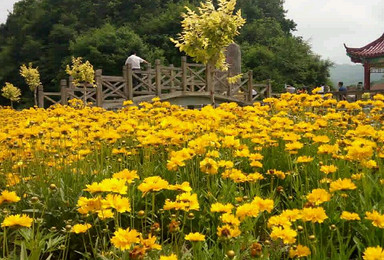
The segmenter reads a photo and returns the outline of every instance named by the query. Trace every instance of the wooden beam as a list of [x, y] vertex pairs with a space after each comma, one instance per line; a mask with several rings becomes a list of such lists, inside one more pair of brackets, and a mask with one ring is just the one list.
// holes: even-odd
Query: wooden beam
[[95, 74], [96, 88], [96, 106], [101, 107], [103, 106], [103, 99], [102, 82], [102, 71], [100, 68], [98, 71], [97, 69]]
[[67, 89], [67, 81], [64, 79], [63, 78], [60, 82], [61, 98], [61, 103], [62, 105], [66, 105], [68, 104]]
[[40, 85], [38, 87], [38, 105], [40, 108], [44, 108], [44, 92], [43, 87], [44, 86]]
[[187, 91], [187, 60], [186, 56], [182, 56], [181, 59], [182, 78], [182, 91], [185, 92]]
[[156, 95], [159, 97], [161, 94], [161, 66], [160, 61], [161, 60], [157, 59], [155, 61], [155, 77], [156, 91]]

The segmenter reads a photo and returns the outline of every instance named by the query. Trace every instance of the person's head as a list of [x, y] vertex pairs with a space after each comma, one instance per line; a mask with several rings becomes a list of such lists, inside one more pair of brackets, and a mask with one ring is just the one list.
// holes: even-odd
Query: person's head
[[136, 55], [136, 51], [132, 51], [130, 55]]
[[338, 82], [338, 86], [341, 87], [343, 86], [343, 82]]

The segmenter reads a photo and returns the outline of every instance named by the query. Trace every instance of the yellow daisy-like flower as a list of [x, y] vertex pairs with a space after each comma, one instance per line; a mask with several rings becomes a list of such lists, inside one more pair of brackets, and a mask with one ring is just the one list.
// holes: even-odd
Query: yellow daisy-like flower
[[134, 229], [130, 230], [129, 228], [125, 229], [119, 228], [118, 230], [114, 232], [114, 236], [111, 238], [111, 242], [115, 247], [120, 249], [124, 251], [125, 250], [130, 249], [131, 245], [135, 244], [140, 242], [140, 233]]
[[113, 178], [126, 180], [129, 184], [133, 182], [135, 178], [136, 179], [139, 179], [139, 175], [138, 175], [136, 170], [131, 170], [125, 169], [121, 171], [113, 174]]
[[283, 228], [281, 227], [276, 227], [276, 226], [272, 228], [272, 231], [270, 235], [273, 240], [277, 240], [280, 239], [282, 240], [284, 244], [292, 244], [296, 242], [296, 240], [297, 232], [294, 230], [288, 227]]
[[321, 165], [320, 171], [321, 171], [326, 174], [332, 173], [336, 172], [338, 168], [336, 166], [332, 165], [323, 165], [322, 167]]
[[12, 203], [20, 201], [20, 197], [17, 196], [16, 192], [12, 191], [3, 190], [0, 197], [0, 204], [5, 203]]
[[356, 186], [350, 179], [346, 178], [344, 179], [339, 179], [330, 183], [330, 192], [333, 192], [341, 190], [353, 190], [357, 188]]
[[33, 219], [28, 216], [24, 214], [20, 215], [21, 214], [17, 214], [15, 215], [11, 215], [6, 217], [3, 221], [1, 225], [1, 227], [31, 227], [33, 220]]
[[187, 240], [193, 242], [205, 241], [205, 235], [202, 234], [198, 232], [194, 232], [196, 233], [189, 233], [189, 234], [185, 236], [185, 240]]
[[210, 158], [206, 158], [200, 162], [200, 168], [202, 172], [213, 175], [214, 173], [215, 175], [218, 171], [219, 166], [218, 165], [216, 161]]
[[296, 161], [298, 163], [306, 163], [311, 162], [315, 159], [313, 157], [303, 156], [299, 156]]
[[90, 185], [86, 185], [87, 188], [83, 190], [90, 192], [91, 193], [107, 192], [111, 192], [121, 194], [126, 194], [127, 192], [128, 187], [126, 185], [126, 180], [122, 179], [112, 178], [108, 178], [110, 179], [105, 179], [103, 180], [99, 183], [95, 182]]
[[129, 212], [131, 211], [129, 199], [127, 198], [125, 198], [120, 195], [112, 194], [108, 194], [106, 198], [102, 201], [103, 207], [104, 208], [106, 209], [111, 208], [115, 209], [117, 212], [121, 213], [125, 212]]
[[310, 221], [313, 223], [323, 223], [326, 218], [327, 220], [328, 216], [326, 214], [325, 210], [321, 207], [316, 207], [318, 208], [304, 208], [301, 213], [301, 219], [304, 221]]
[[77, 224], [73, 226], [71, 232], [78, 234], [83, 233], [84, 233], [93, 226], [90, 224]]
[[340, 217], [340, 219], [347, 220], [360, 220], [360, 218], [358, 214], [356, 213], [352, 213], [347, 211], [343, 211]]
[[232, 226], [227, 224], [225, 225], [217, 228], [217, 234], [219, 237], [232, 238], [240, 236], [241, 232], [239, 228], [236, 226]]
[[384, 250], [379, 246], [375, 247], [369, 247], [365, 249], [363, 257], [364, 260], [380, 260], [384, 259]]
[[172, 253], [170, 256], [160, 256], [160, 260], [178, 260], [176, 255]]
[[142, 192], [144, 197], [148, 192], [155, 191], [160, 191], [168, 188], [169, 184], [167, 181], [158, 176], [153, 176], [144, 179], [143, 183], [141, 183], [138, 187], [138, 189]]
[[234, 206], [233, 205], [229, 203], [225, 204], [219, 203], [215, 203], [211, 205], [210, 211], [213, 212], [227, 213], [231, 211], [232, 210]]
[[192, 191], [192, 187], [191, 189], [189, 182], [184, 182], [181, 184], [169, 185], [169, 190], [174, 190], [184, 192], [188, 192]]
[[301, 245], [297, 245], [296, 249], [290, 248], [289, 252], [289, 256], [290, 258], [299, 257], [297, 258], [309, 256], [311, 253], [310, 249], [306, 246]]
[[308, 201], [316, 205], [319, 205], [330, 200], [331, 198], [331, 194], [326, 191], [327, 190], [321, 189], [313, 189], [311, 193], [307, 195], [307, 197]]
[[146, 250], [161, 250], [162, 248], [162, 246], [156, 243], [157, 238], [155, 237], [157, 236], [152, 236], [152, 234], [149, 234], [147, 239], [144, 239], [141, 235], [140, 238], [140, 243], [144, 248]]
[[375, 210], [371, 211], [373, 212], [366, 212], [366, 217], [364, 218], [372, 221], [372, 225], [376, 227], [383, 228], [384, 228], [384, 215], [381, 214]]

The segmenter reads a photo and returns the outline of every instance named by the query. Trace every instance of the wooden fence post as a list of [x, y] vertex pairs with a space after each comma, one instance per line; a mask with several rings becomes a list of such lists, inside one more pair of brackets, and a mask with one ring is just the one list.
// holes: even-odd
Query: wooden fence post
[[68, 103], [67, 86], [67, 80], [63, 79], [60, 82], [61, 101], [62, 106], [63, 105], [67, 105]]
[[212, 92], [213, 90], [213, 84], [212, 69], [209, 63], [208, 65], [207, 63], [206, 68], [206, 92]]
[[175, 92], [175, 76], [174, 65], [172, 64], [170, 64], [170, 91], [171, 93]]
[[127, 67], [127, 78], [128, 82], [127, 80], [128, 90], [128, 99], [131, 100], [133, 99], [133, 77], [132, 64], [128, 64]]
[[[148, 63], [147, 66], [147, 76], [148, 74], [147, 80], [148, 90], [148, 94], [152, 94], [149, 92], [152, 92], [152, 67], [151, 63]], [[143, 76], [144, 78], [144, 73], [142, 73], [140, 74], [144, 82]], [[145, 88], [145, 84], [143, 84], [143, 88]]]
[[96, 106], [101, 107], [103, 106], [103, 99], [102, 82], [102, 71], [100, 68], [98, 71], [97, 69], [95, 74], [96, 88]]
[[[234, 84], [228, 82], [228, 78], [232, 76], [231, 75], [229, 68], [228, 70], [227, 79], [226, 78], [228, 85], [227, 92], [227, 96], [230, 97], [231, 97], [232, 93], [232, 88]], [[241, 83], [241, 78], [240, 80], [240, 85]]]
[[125, 85], [124, 92], [128, 100], [132, 100], [133, 98], [133, 77], [132, 64], [128, 63], [125, 67], [124, 65], [123, 73], [123, 76], [125, 81]]
[[161, 94], [161, 68], [160, 61], [161, 60], [157, 59], [155, 61], [155, 73], [156, 95], [159, 97]]
[[43, 108], [44, 108], [44, 92], [43, 87], [44, 86], [40, 85], [38, 87], [38, 107]]
[[187, 91], [187, 60], [186, 56], [182, 56], [181, 59], [182, 78], [182, 91], [185, 92]]
[[73, 77], [71, 76], [70, 75], [68, 80], [69, 82], [68, 86], [69, 84], [69, 88], [71, 88], [71, 89], [75, 87], [73, 83]]
[[248, 72], [248, 96], [247, 100], [248, 102], [252, 102], [253, 100], [253, 71], [251, 70], [249, 71]]
[[270, 98], [272, 96], [272, 92], [271, 79], [268, 79], [268, 88], [266, 94], [266, 98]]

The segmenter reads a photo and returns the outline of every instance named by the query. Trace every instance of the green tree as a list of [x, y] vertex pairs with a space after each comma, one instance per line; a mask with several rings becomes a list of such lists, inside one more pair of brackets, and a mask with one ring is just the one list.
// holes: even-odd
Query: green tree
[[125, 26], [117, 28], [110, 24], [106, 24], [98, 29], [91, 29], [87, 32], [76, 38], [70, 43], [70, 51], [72, 55], [83, 57], [91, 62], [96, 67], [94, 68], [103, 69], [104, 74], [114, 75], [118, 75], [122, 73], [122, 67], [130, 52], [135, 51], [141, 56], [145, 57], [147, 60], [152, 61], [157, 58], [162, 58], [162, 51], [157, 48], [151, 48], [146, 44], [143, 41], [140, 36], [135, 33], [129, 26]]

